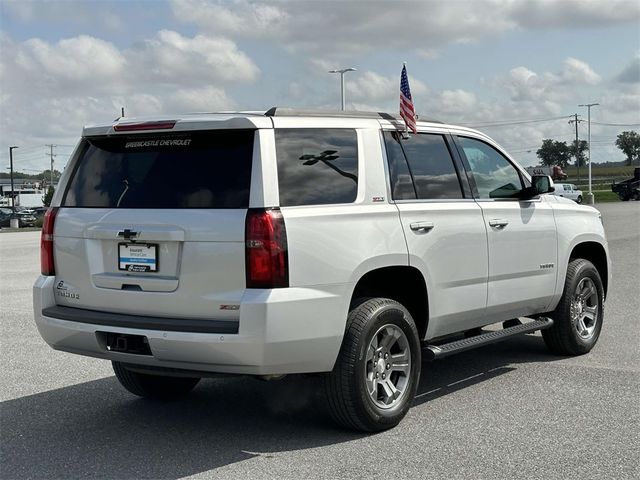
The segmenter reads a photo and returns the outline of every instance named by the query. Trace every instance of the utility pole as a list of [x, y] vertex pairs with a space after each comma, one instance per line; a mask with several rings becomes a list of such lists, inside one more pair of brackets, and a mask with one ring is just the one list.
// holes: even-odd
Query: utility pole
[[599, 105], [599, 103], [592, 103], [588, 104], [581, 104], [577, 106], [582, 107], [587, 107], [588, 109], [588, 161], [589, 191], [587, 197], [587, 204], [594, 204], [594, 197], [592, 191], [592, 176], [591, 153], [591, 144], [590, 121], [590, 115], [591, 107]]
[[11, 202], [12, 210], [15, 211], [15, 199], [14, 186], [13, 165], [13, 158], [12, 153], [13, 149], [20, 148], [17, 146], [11, 146], [9, 147], [10, 157], [10, 171], [11, 193]]
[[579, 114], [575, 113], [573, 116], [575, 120], [569, 120], [569, 124], [575, 123], [575, 137], [576, 155], [577, 177], [577, 182], [580, 182], [580, 160], [578, 157], [579, 153], [580, 155], [579, 148], [578, 123], [584, 121], [578, 119]]
[[57, 146], [58, 145], [50, 144], [45, 146], [51, 147], [50, 148], [50, 153], [46, 155], [50, 156], [50, 186], [53, 187], [54, 179], [54, 173], [53, 175], [54, 167], [54, 157], [57, 156], [53, 154], [53, 148]]

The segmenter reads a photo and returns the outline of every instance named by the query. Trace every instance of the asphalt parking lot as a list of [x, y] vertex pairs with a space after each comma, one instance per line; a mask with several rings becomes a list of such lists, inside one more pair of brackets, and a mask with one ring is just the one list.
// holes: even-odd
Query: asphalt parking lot
[[432, 363], [424, 363], [418, 397], [406, 419], [394, 430], [370, 436], [340, 431], [327, 420], [314, 389], [317, 379], [292, 377], [273, 383], [238, 377], [204, 380], [186, 400], [173, 403], [151, 403], [129, 395], [115, 380], [109, 362], [53, 351], [39, 337], [32, 318], [31, 286], [39, 270], [39, 234], [35, 232], [0, 233], [0, 305], [2, 378], [0, 384], [0, 478], [266, 478], [393, 478], [552, 479], [640, 478], [640, 202], [605, 204], [601, 206], [613, 262], [614, 276], [606, 306], [604, 330], [597, 346], [588, 356], [569, 358], [548, 355], [539, 334], [521, 337]]

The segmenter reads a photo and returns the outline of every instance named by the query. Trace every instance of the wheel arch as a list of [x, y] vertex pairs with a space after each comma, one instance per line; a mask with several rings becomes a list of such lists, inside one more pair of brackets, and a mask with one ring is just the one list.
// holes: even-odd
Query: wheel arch
[[608, 291], [609, 275], [609, 265], [606, 251], [603, 245], [594, 241], [585, 241], [574, 246], [569, 257], [569, 262], [574, 259], [581, 258], [590, 261], [597, 269], [603, 284], [605, 299]]
[[369, 271], [362, 275], [356, 283], [351, 298], [351, 306], [355, 299], [369, 297], [380, 297], [392, 299], [400, 303], [411, 313], [417, 328], [420, 340], [424, 339], [427, 330], [429, 306], [428, 294], [425, 280], [422, 274], [417, 268], [406, 265], [396, 265], [377, 268]]

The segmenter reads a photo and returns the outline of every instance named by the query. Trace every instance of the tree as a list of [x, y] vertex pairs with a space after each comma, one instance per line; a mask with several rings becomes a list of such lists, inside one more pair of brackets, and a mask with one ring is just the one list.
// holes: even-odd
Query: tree
[[49, 207], [53, 196], [55, 191], [55, 189], [51, 186], [50, 185], [45, 195], [42, 199], [43, 205], [47, 207]]
[[[49, 169], [45, 169], [40, 175], [39, 173], [40, 176], [48, 181], [51, 179], [51, 170]], [[62, 173], [55, 169], [53, 171], [53, 178], [54, 182], [59, 181], [61, 174]]]
[[575, 166], [580, 167], [586, 165], [586, 160], [585, 152], [588, 151], [588, 145], [587, 141], [583, 140], [574, 140], [569, 148], [571, 156], [575, 157]]
[[541, 146], [536, 153], [541, 160], [542, 164], [550, 166], [557, 165], [561, 166], [562, 168], [566, 168], [571, 156], [571, 152], [570, 148], [565, 142], [555, 141], [551, 139], [544, 139]]
[[634, 131], [624, 131], [618, 135], [615, 144], [626, 156], [627, 165], [632, 165], [634, 161], [638, 161], [640, 164], [640, 135]]

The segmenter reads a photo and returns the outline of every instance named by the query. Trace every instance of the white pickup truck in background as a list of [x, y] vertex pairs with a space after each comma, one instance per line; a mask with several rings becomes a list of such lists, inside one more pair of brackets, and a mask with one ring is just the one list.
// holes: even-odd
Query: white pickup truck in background
[[560, 183], [555, 183], [555, 188], [554, 195], [564, 197], [574, 201], [580, 204], [583, 200], [582, 191], [578, 189], [574, 184]]

